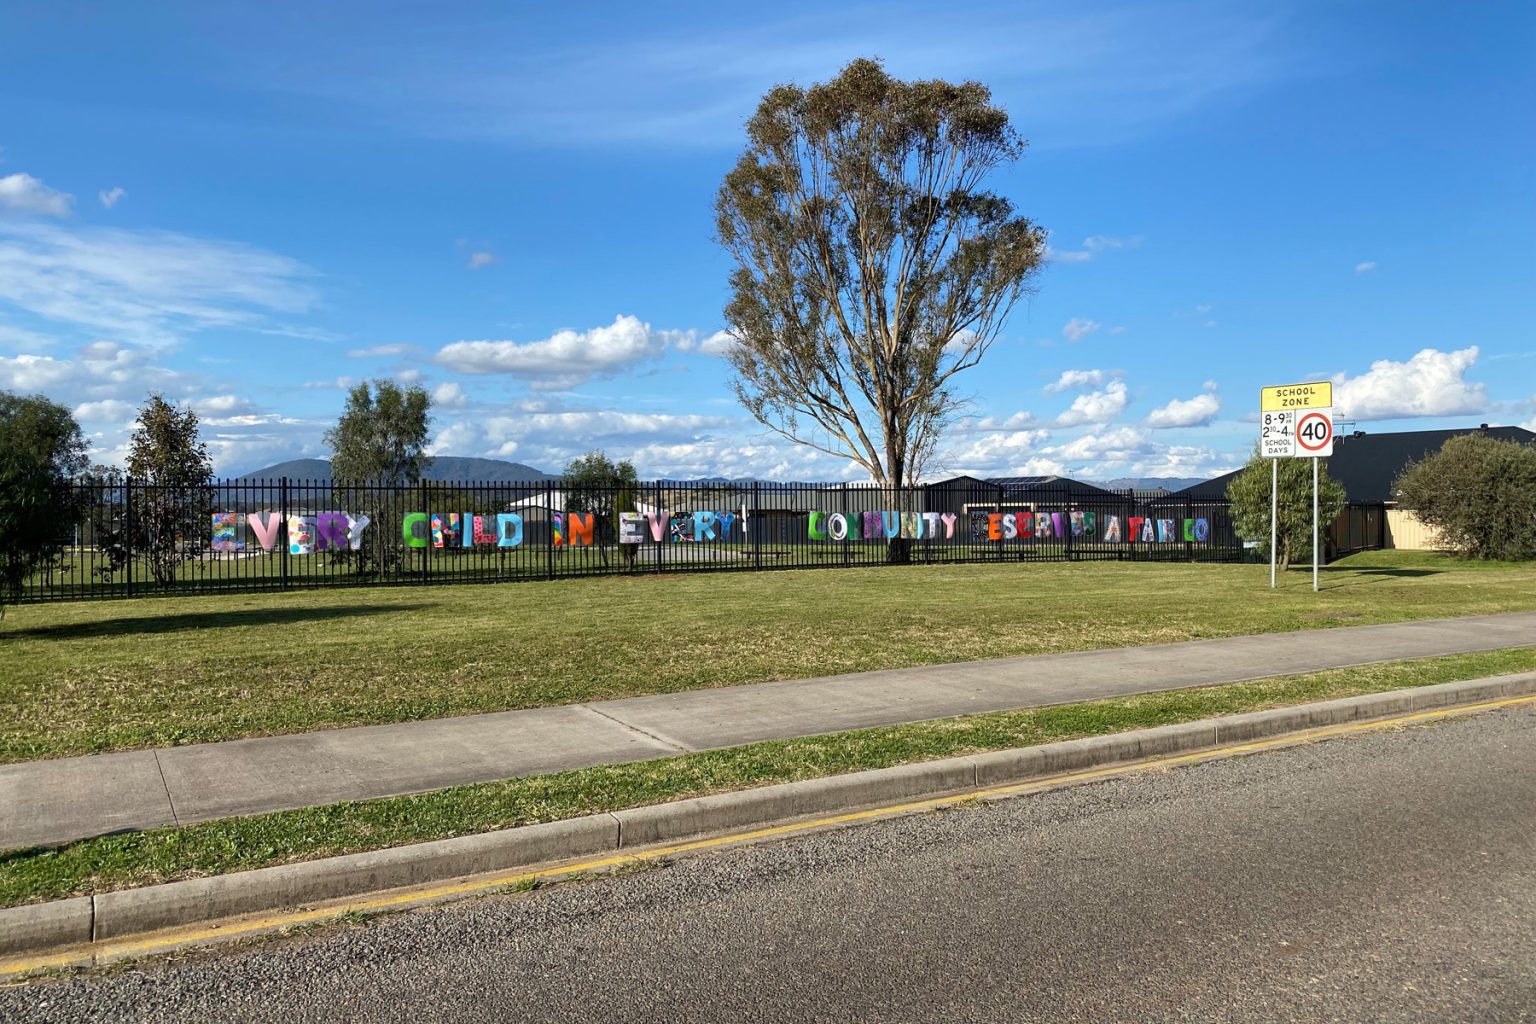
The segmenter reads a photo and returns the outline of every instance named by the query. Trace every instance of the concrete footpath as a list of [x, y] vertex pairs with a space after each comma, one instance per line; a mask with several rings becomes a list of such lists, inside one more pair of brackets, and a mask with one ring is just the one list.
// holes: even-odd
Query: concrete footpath
[[1318, 630], [983, 661], [758, 684], [566, 706], [0, 766], [0, 849], [64, 842], [97, 835], [344, 801], [407, 794], [445, 787], [835, 731], [1231, 682], [1391, 660], [1473, 652], [1536, 644], [1536, 613], [1509, 614]]

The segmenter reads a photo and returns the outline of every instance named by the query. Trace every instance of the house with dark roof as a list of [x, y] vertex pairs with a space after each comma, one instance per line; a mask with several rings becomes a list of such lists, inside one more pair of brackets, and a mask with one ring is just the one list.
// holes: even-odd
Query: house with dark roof
[[[1359, 431], [1336, 437], [1333, 455], [1324, 461], [1330, 476], [1344, 485], [1350, 506], [1334, 524], [1331, 537], [1336, 552], [1378, 547], [1425, 549], [1439, 547], [1433, 531], [1421, 524], [1410, 510], [1398, 508], [1392, 485], [1407, 465], [1433, 454], [1450, 438], [1475, 433], [1501, 440], [1536, 444], [1536, 432], [1519, 427], [1494, 427], [1484, 424], [1476, 428], [1411, 431], [1375, 434]], [[1203, 499], [1224, 498], [1228, 484], [1241, 471], [1234, 471], [1179, 491], [1173, 497]]]
[[1111, 491], [1093, 484], [1056, 475], [981, 478], [962, 475], [924, 485], [927, 511], [966, 514], [972, 510], [1005, 511], [1020, 509], [1033, 509], [1038, 505], [1061, 505], [1075, 502], [1124, 501], [1126, 493]]

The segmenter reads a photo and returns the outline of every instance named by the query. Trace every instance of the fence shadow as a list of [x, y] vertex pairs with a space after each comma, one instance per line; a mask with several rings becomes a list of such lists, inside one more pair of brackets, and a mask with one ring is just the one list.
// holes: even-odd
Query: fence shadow
[[0, 641], [20, 638], [43, 639], [72, 639], [133, 634], [156, 634], [227, 627], [294, 624], [421, 610], [431, 606], [422, 603], [375, 606], [336, 606], [305, 608], [244, 609], [146, 616], [126, 616], [93, 621], [9, 630], [0, 623]]

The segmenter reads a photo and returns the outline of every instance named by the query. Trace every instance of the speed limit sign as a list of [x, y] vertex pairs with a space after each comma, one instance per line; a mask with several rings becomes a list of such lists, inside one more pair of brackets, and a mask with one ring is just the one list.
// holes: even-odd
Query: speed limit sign
[[1314, 458], [1331, 456], [1333, 449], [1334, 434], [1331, 410], [1310, 410], [1301, 414], [1297, 422], [1295, 430], [1296, 456], [1301, 457], [1310, 457]]

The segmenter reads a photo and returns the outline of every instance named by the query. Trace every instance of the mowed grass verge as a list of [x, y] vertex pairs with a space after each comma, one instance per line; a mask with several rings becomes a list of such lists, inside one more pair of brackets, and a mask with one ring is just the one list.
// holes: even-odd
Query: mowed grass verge
[[757, 786], [1181, 722], [1333, 698], [1536, 669], [1536, 647], [1396, 662], [1233, 684], [760, 743], [661, 759], [451, 788], [420, 795], [340, 804], [83, 840], [57, 848], [19, 850], [0, 855], [0, 905], [7, 906], [433, 840]]
[[19, 606], [0, 623], [0, 762], [419, 719], [903, 666], [1333, 626], [1536, 609], [1536, 565], [1485, 565], [1408, 552], [1355, 555], [1325, 569], [1323, 593], [1312, 594], [1308, 572], [1294, 571], [1271, 593], [1265, 566], [1131, 563], [1003, 564], [606, 578], [538, 583], [381, 588]]

